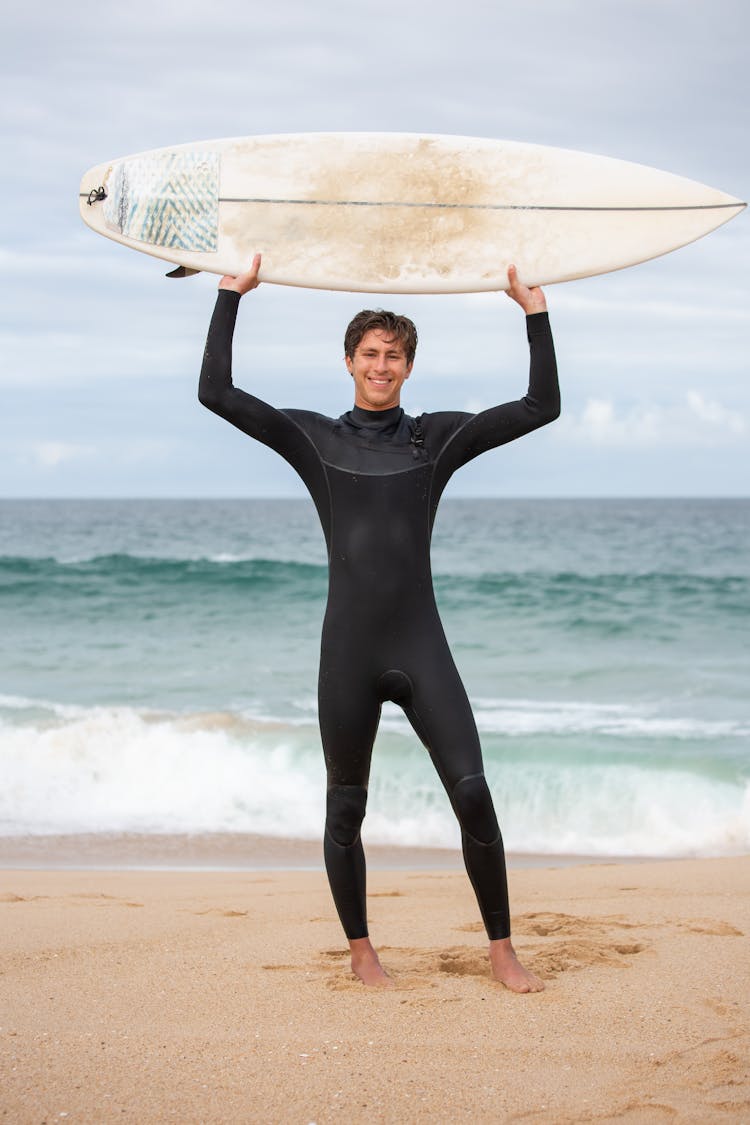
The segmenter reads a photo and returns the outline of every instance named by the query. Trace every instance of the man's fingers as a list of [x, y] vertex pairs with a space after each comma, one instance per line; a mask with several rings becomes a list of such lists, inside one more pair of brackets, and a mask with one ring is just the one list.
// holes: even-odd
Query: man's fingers
[[512, 264], [508, 266], [507, 274], [509, 284], [507, 295], [521, 306], [527, 314], [537, 312], [546, 311], [546, 301], [542, 289], [537, 286], [530, 288], [521, 282], [518, 278], [516, 266]]
[[242, 295], [256, 288], [260, 283], [259, 274], [262, 258], [261, 254], [259, 253], [254, 256], [250, 269], [236, 276], [228, 275], [223, 276], [219, 283], [219, 289], [229, 289], [233, 291], [238, 292]]
[[248, 291], [257, 287], [261, 283], [258, 276], [261, 264], [261, 254], [258, 253], [254, 256], [250, 270], [243, 274], [240, 279], [241, 284], [244, 291]]

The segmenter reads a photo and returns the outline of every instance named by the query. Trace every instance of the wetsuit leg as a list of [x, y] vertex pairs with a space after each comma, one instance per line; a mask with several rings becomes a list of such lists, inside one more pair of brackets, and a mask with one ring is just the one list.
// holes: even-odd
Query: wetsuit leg
[[324, 860], [334, 902], [347, 938], [351, 940], [368, 936], [366, 909], [366, 876], [365, 859], [360, 830], [365, 813], [371, 754], [380, 715], [380, 704], [375, 692], [352, 677], [351, 670], [339, 666], [337, 672], [325, 664], [321, 666], [319, 686], [319, 719], [327, 771], [327, 809], [324, 839]]
[[366, 913], [366, 865], [360, 830], [366, 807], [367, 789], [362, 786], [347, 786], [335, 785], [327, 789], [327, 807], [324, 840], [324, 858], [329, 882], [336, 907], [347, 938], [351, 940], [368, 936]]
[[427, 748], [448, 795], [461, 829], [463, 853], [467, 872], [475, 892], [488, 936], [491, 940], [510, 936], [510, 916], [504, 847], [490, 792], [484, 776], [480, 742], [470, 704], [446, 642], [435, 635], [431, 643], [423, 646], [419, 659], [409, 661], [412, 669], [410, 698], [399, 700], [415, 731]]

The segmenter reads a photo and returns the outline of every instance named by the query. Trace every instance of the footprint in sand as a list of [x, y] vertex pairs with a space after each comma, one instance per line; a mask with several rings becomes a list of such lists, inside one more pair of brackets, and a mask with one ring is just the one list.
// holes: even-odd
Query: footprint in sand
[[69, 897], [76, 899], [93, 900], [106, 900], [117, 901], [116, 896], [106, 894], [102, 892], [73, 892]]
[[564, 972], [579, 971], [592, 966], [603, 965], [619, 968], [630, 967], [629, 958], [642, 952], [648, 948], [645, 942], [623, 939], [621, 932], [637, 928], [637, 924], [628, 922], [619, 916], [600, 918], [580, 917], [556, 912], [538, 912], [521, 915], [515, 922], [515, 933], [549, 939], [543, 946], [531, 952], [528, 965], [540, 976], [550, 978]]
[[[383, 945], [378, 950], [385, 968], [392, 977], [396, 990], [407, 991], [430, 989], [434, 987], [436, 950], [429, 956], [425, 956], [425, 951], [418, 951], [410, 947], [396, 947]], [[353, 973], [347, 972], [349, 955], [348, 949], [330, 949], [321, 951], [318, 957], [318, 965], [325, 973], [325, 983], [328, 988], [335, 990], [362, 989], [362, 984]], [[374, 989], [373, 994], [378, 994], [382, 990]]]
[[488, 960], [486, 952], [454, 947], [445, 951], [437, 952], [437, 967], [440, 972], [462, 976], [478, 976], [486, 979], [489, 974]]
[[[686, 1108], [686, 1100], [699, 1099], [705, 1106], [707, 1113], [703, 1120], [737, 1122], [748, 1120], [747, 1077], [748, 1033], [743, 1029], [722, 1037], [712, 1037], [685, 1049], [668, 1052], [654, 1060], [660, 1071], [660, 1083], [662, 1092], [671, 1094], [676, 1105]], [[715, 1117], [707, 1115], [709, 1106], [716, 1111]]]
[[614, 1110], [610, 1119], [619, 1123], [637, 1125], [659, 1125], [663, 1122], [675, 1121], [678, 1114], [676, 1109], [669, 1105], [657, 1103], [649, 1103], [641, 1101], [632, 1101], [620, 1109]]
[[[619, 931], [633, 929], [634, 925], [619, 918], [591, 919], [547, 912], [523, 915], [516, 920], [515, 932], [531, 937], [543, 939], [543, 943], [523, 950], [523, 960], [542, 978], [551, 979], [564, 972], [579, 971], [592, 966], [629, 967], [631, 958], [650, 948], [645, 942], [628, 939]], [[398, 987], [432, 986], [441, 975], [479, 978], [485, 982], [490, 978], [486, 949], [465, 946], [431, 949], [422, 949], [382, 946], [379, 950], [384, 966], [393, 974]], [[340, 972], [349, 955], [346, 949], [321, 950], [318, 960], [321, 969], [336, 970], [329, 975], [328, 984], [335, 988], [349, 987], [356, 981]], [[470, 922], [455, 928], [463, 932], [477, 932], [483, 929], [481, 923]]]
[[193, 911], [194, 915], [202, 916], [214, 914], [224, 917], [238, 918], [248, 916], [249, 911], [245, 910], [244, 911], [218, 908], [211, 908], [201, 911]]
[[578, 971], [594, 966], [601, 965], [618, 968], [626, 968], [631, 965], [627, 958], [640, 953], [648, 948], [645, 944], [637, 942], [630, 943], [598, 941], [578, 939], [573, 942], [556, 942], [547, 948], [535, 952], [527, 958], [530, 968], [542, 978], [551, 978], [565, 972]]
[[[112, 902], [129, 907], [143, 907], [144, 903], [124, 900], [101, 893], [85, 893], [81, 892], [64, 897], [69, 899], [95, 901], [99, 903]], [[0, 895], [0, 903], [15, 903], [37, 901], [47, 899], [51, 896], [43, 895], [36, 895], [24, 896], [9, 892]], [[84, 902], [74, 902], [74, 905], [84, 905]]]
[[629, 930], [636, 928], [637, 924], [627, 922], [620, 916], [612, 916], [605, 918], [578, 917], [563, 913], [547, 912], [534, 912], [521, 915], [513, 920], [514, 933], [544, 937], [557, 935], [590, 937], [594, 934], [609, 934], [613, 928]]
[[119, 906], [136, 907], [143, 907], [144, 903], [125, 900], [118, 897], [100, 892], [76, 892], [65, 897], [74, 900], [72, 905], [78, 905], [82, 906], [91, 904], [102, 905], [114, 904]]
[[730, 924], [722, 921], [706, 919], [700, 919], [684, 923], [682, 927], [692, 933], [714, 936], [744, 936], [743, 932]]

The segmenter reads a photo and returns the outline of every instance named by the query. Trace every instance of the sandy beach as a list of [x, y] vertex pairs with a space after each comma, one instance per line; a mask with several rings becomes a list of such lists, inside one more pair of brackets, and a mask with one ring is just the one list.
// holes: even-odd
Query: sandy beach
[[5, 870], [0, 873], [2, 1004], [2, 1116], [12, 1123], [73, 1122], [395, 1122], [750, 1122], [750, 857], [728, 859], [513, 868], [511, 876], [515, 944], [521, 956], [546, 980], [545, 993], [521, 998], [492, 983], [488, 975], [484, 938], [466, 876], [458, 869], [379, 868], [369, 878], [371, 932], [396, 986], [389, 991], [367, 990], [351, 976], [324, 876], [320, 870]]

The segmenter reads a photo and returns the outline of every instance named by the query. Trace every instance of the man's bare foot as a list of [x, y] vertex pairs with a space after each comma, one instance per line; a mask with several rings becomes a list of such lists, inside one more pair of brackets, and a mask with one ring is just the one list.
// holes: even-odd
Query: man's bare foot
[[492, 969], [493, 978], [503, 984], [510, 990], [517, 993], [539, 992], [545, 989], [544, 983], [532, 972], [524, 967], [519, 961], [513, 948], [510, 938], [491, 940], [489, 944], [489, 956]]
[[393, 980], [381, 966], [377, 953], [368, 938], [350, 940], [351, 962], [351, 968], [354, 973], [365, 985], [380, 987], [393, 987]]

